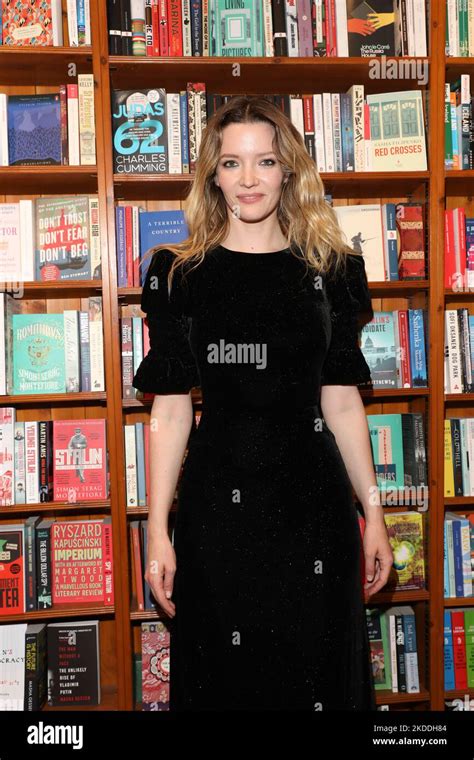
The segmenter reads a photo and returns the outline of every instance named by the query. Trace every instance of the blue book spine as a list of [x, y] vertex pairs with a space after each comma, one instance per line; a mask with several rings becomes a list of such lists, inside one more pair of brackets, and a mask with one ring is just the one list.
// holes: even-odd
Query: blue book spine
[[462, 556], [461, 525], [460, 520], [453, 520], [453, 540], [454, 562], [455, 577], [456, 597], [464, 597], [464, 584], [463, 575]]
[[421, 309], [408, 309], [409, 327], [410, 360], [412, 371], [412, 387], [427, 387], [427, 372], [423, 310]]
[[444, 682], [446, 691], [455, 689], [455, 677], [453, 653], [453, 646], [452, 627], [450, 610], [445, 610], [444, 615], [444, 662], [445, 666], [444, 673]]
[[202, 9], [201, 0], [191, 0], [191, 34], [192, 56], [202, 56]]
[[444, 525], [444, 549], [443, 553], [444, 565], [444, 597], [449, 599], [451, 592], [449, 578], [448, 548], [448, 522], [449, 521], [445, 520]]
[[405, 640], [405, 664], [407, 687], [407, 693], [416, 693], [420, 690], [418, 666], [418, 659], [416, 635], [416, 626], [415, 615], [410, 613], [403, 614], [403, 621]]
[[354, 150], [353, 117], [352, 101], [349, 93], [340, 93], [340, 100], [341, 127], [342, 137], [342, 149], [343, 171], [354, 171], [354, 165], [355, 161]]
[[459, 160], [459, 147], [458, 140], [457, 121], [456, 106], [451, 103], [450, 105], [451, 119], [451, 129], [453, 148], [453, 157], [457, 156]]
[[143, 264], [140, 268], [141, 285], [145, 282], [148, 269], [151, 261], [151, 257], [143, 258], [150, 249], [168, 242], [173, 244], [181, 242], [189, 236], [189, 232], [185, 220], [184, 212], [180, 210], [140, 212], [139, 217], [140, 251], [140, 258]]
[[384, 219], [387, 242], [388, 278], [390, 281], [399, 280], [398, 260], [397, 239], [396, 214], [396, 204], [392, 203], [383, 204]]
[[85, 42], [86, 23], [85, 12], [85, 0], [76, 0], [77, 12], [77, 22], [78, 36], [79, 44], [84, 44]]
[[187, 92], [185, 91], [180, 92], [180, 116], [181, 138], [181, 155], [182, 169], [183, 173], [189, 173], [190, 169], [189, 140], [188, 131], [189, 127], [188, 118]]

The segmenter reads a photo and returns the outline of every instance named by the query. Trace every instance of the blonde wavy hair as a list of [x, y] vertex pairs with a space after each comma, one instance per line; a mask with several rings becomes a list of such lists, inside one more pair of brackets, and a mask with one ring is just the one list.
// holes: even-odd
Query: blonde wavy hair
[[333, 265], [337, 271], [349, 253], [360, 255], [345, 242], [335, 211], [324, 198], [324, 187], [314, 161], [308, 152], [301, 134], [282, 110], [264, 96], [235, 96], [216, 110], [203, 130], [193, 178], [187, 197], [185, 216], [189, 234], [186, 240], [176, 244], [163, 243], [148, 250], [142, 259], [141, 264], [161, 248], [166, 248], [175, 254], [168, 278], [169, 290], [176, 266], [189, 262], [200, 265], [208, 250], [217, 247], [226, 238], [229, 228], [228, 206], [221, 190], [214, 182], [222, 145], [222, 133], [226, 126], [233, 123], [268, 122], [274, 129], [273, 149], [288, 179], [283, 183], [277, 214], [280, 227], [293, 253], [303, 260], [319, 274], [326, 273]]

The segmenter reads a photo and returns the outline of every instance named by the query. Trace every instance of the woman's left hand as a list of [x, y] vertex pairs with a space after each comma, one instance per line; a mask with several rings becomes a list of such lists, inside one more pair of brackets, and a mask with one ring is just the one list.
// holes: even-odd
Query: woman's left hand
[[364, 585], [364, 591], [367, 599], [384, 587], [388, 580], [394, 557], [389, 541], [385, 524], [383, 518], [374, 522], [366, 522], [363, 539], [363, 547], [365, 559], [365, 571], [366, 581]]

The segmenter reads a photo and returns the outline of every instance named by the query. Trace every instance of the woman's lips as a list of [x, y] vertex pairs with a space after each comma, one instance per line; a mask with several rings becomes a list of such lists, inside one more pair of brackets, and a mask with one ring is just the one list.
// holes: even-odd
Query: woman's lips
[[241, 195], [237, 196], [240, 201], [244, 203], [254, 203], [260, 200], [263, 196], [262, 194], [255, 194], [249, 195], [251, 194], [247, 195]]

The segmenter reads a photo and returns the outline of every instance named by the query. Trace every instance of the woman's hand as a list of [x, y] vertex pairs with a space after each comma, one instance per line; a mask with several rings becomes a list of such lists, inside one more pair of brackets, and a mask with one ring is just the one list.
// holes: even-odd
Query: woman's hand
[[148, 535], [147, 558], [147, 568], [144, 576], [150, 587], [154, 596], [167, 615], [172, 618], [175, 616], [175, 605], [170, 598], [172, 594], [174, 578], [176, 570], [176, 558], [175, 551], [167, 534], [155, 534], [149, 530]]
[[372, 595], [379, 591], [387, 582], [393, 562], [393, 552], [390, 545], [386, 528], [383, 516], [375, 521], [368, 521], [365, 526], [363, 541], [363, 547], [365, 558], [365, 570], [366, 582], [364, 585], [364, 590], [366, 597], [366, 601]]

